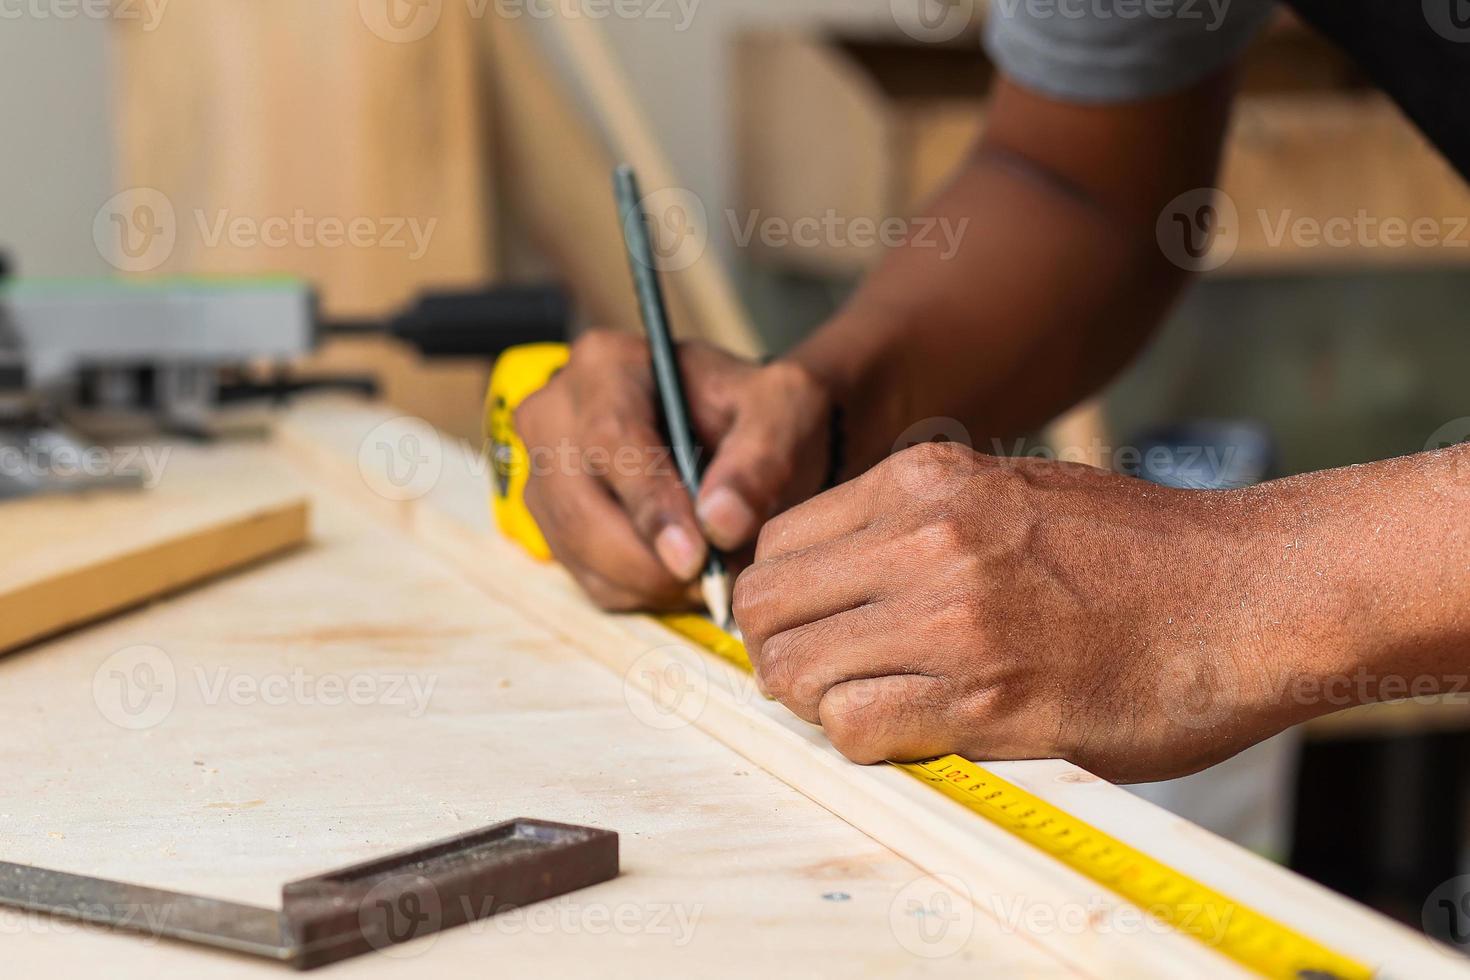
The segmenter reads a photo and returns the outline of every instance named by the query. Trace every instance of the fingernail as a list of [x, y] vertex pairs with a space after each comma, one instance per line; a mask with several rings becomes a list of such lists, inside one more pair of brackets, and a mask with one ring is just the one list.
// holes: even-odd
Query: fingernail
[[723, 547], [735, 547], [747, 541], [756, 529], [757, 516], [749, 504], [738, 494], [727, 486], [718, 486], [699, 501], [697, 508], [699, 518], [712, 538]]
[[666, 567], [677, 577], [682, 580], [691, 580], [700, 573], [704, 560], [703, 549], [685, 529], [678, 525], [669, 525], [659, 532], [654, 543], [657, 554]]

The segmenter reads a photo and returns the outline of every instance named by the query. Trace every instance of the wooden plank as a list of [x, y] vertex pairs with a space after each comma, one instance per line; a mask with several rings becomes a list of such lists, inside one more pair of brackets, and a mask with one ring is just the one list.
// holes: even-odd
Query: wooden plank
[[[664, 276], [692, 310], [693, 318], [682, 326], [688, 336], [697, 336], [740, 356], [755, 357], [764, 352], [764, 345], [744, 309], [709, 237], [711, 219], [694, 193], [681, 185], [634, 96], [629, 82], [615, 58], [595, 19], [558, 6], [552, 20], [585, 96], [589, 100], [620, 161], [631, 163], [638, 171], [652, 222], [661, 227], [678, 226], [674, 233], [680, 240], [673, 266]], [[682, 240], [692, 228], [698, 239], [693, 244]], [[687, 258], [682, 252], [692, 244], [698, 247]], [[655, 247], [664, 242], [656, 233]]]
[[[379, 315], [404, 303], [426, 285], [482, 284], [497, 272], [487, 103], [479, 81], [473, 14], [465, 4], [423, 5], [400, 30], [385, 19], [385, 3], [302, 4], [296, 0], [255, 0], [249, 3], [179, 3], [156, 23], [117, 20], [119, 189], [148, 188], [162, 193], [171, 202], [178, 239], [158, 272], [222, 274], [292, 272], [317, 283], [328, 315]], [[327, 221], [366, 228], [349, 239], [322, 227]], [[219, 221], [243, 222], [247, 236], [235, 235]], [[431, 29], [417, 37], [416, 21]], [[313, 223], [296, 228], [296, 215]]]
[[0, 517], [7, 529], [7, 557], [0, 569], [0, 653], [171, 593], [301, 545], [307, 538], [308, 508], [306, 501], [254, 480], [248, 472], [233, 471], [206, 482], [166, 473], [160, 483], [151, 489], [19, 500], [0, 505]]
[[[632, 97], [628, 83], [591, 18], [556, 13], [556, 34], [564, 43], [578, 84], [569, 84], [553, 71], [525, 17], [489, 17], [487, 67], [496, 101], [497, 151], [507, 205], [571, 284], [597, 324], [635, 330], [639, 321], [611, 189], [611, 175], [615, 157], [635, 164], [646, 193], [653, 194], [653, 203], [680, 204], [689, 200]], [[702, 338], [743, 356], [758, 356], [765, 347], [740, 303], [715, 248], [707, 239], [685, 258], [682, 254], [663, 275], [678, 336]], [[589, 101], [602, 129], [595, 128], [579, 108], [577, 93]]]
[[[748, 676], [691, 648], [688, 642], [643, 617], [610, 617], [593, 612], [568, 576], [555, 567], [536, 564], [491, 531], [482, 504], [489, 490], [482, 469], [446, 453], [439, 480], [419, 501], [392, 503], [391, 513], [403, 529], [444, 557], [500, 603], [514, 606], [653, 697], [667, 678], [680, 677], [692, 695], [672, 706], [689, 725], [703, 730], [932, 874], [950, 876], [979, 912], [1017, 928], [1076, 970], [1107, 976], [1236, 976], [1237, 967], [1192, 941], [1147, 925], [1140, 911], [892, 768], [853, 766], [832, 749], [817, 729], [758, 696]], [[1394, 975], [1467, 975], [1467, 964], [1426, 938], [1225, 841], [1063, 761], [996, 763], [996, 773], [1226, 894]], [[297, 411], [283, 442], [347, 490], [363, 483], [344, 461], [374, 422], [323, 404]]]
[[[619, 830], [624, 872], [618, 879], [502, 918], [333, 967], [331, 975], [355, 978], [482, 975], [488, 962], [508, 976], [648, 977], [684, 973], [733, 978], [755, 975], [879, 977], [1076, 976], [1026, 937], [988, 916], [925, 919], [934, 886], [921, 871], [691, 726], [655, 727], [643, 721], [655, 707], [550, 631], [466, 581], [463, 573], [380, 516], [408, 511], [372, 495], [350, 462], [341, 489], [324, 485], [270, 451], [234, 446], [176, 461], [176, 480], [215, 483], [203, 470], [252, 468], [263, 480], [312, 495], [314, 546], [260, 568], [0, 661], [0, 714], [11, 720], [0, 758], [11, 785], [0, 813], [3, 858], [256, 904], [274, 903], [285, 881], [523, 814]], [[8, 975], [58, 978], [280, 978], [278, 966], [34, 917], [0, 913]], [[174, 679], [170, 699], [148, 727], [120, 728], [102, 709], [95, 686], [117, 651], [150, 645], [158, 671]], [[446, 490], [462, 462], [445, 458]], [[343, 428], [352, 446], [362, 444], [362, 430]], [[926, 945], [920, 926], [945, 942]]]

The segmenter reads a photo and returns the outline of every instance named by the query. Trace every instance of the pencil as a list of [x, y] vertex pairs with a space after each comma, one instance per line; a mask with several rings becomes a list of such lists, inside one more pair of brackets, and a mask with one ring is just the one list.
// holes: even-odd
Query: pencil
[[[693, 501], [698, 499], [701, 476], [699, 457], [660, 282], [654, 266], [654, 256], [636, 174], [631, 167], [623, 163], [614, 172], [614, 187], [637, 298], [650, 352], [651, 364], [663, 423], [678, 472]], [[731, 588], [729, 572], [720, 552], [711, 545], [701, 580], [701, 593], [715, 623], [728, 630], [731, 624]]]

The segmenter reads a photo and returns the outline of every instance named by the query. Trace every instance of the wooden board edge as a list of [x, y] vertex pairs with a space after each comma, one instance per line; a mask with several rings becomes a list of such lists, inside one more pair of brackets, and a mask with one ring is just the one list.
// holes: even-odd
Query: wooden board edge
[[[495, 600], [511, 604], [530, 620], [608, 669], [639, 696], [652, 696], [666, 666], [677, 663], [687, 677], [699, 677], [705, 696], [688, 713], [688, 722], [933, 876], [951, 875], [964, 882], [978, 914], [1000, 919], [993, 899], [1016, 898], [1058, 914], [1099, 899], [1102, 912], [1136, 907], [891, 767], [860, 767], [844, 761], [814, 727], [760, 698], [751, 679], [645, 615], [607, 615], [594, 610], [564, 571], [533, 559], [487, 526], [471, 527], [432, 494], [413, 501], [387, 501], [373, 493], [361, 476], [355, 441], [336, 444], [350, 427], [336, 410], [336, 431], [317, 420], [281, 426], [277, 442], [312, 476], [390, 522]], [[1470, 975], [1454, 969], [1460, 958], [1412, 930], [1197, 827], [1206, 842], [1205, 861], [1244, 860], [1251, 869], [1252, 889], [1223, 889], [1243, 902], [1260, 904], [1263, 892], [1276, 892], [1312, 907], [1312, 915], [1277, 917], [1352, 956], [1384, 964], [1390, 975]], [[1082, 975], [1106, 977], [1251, 976], [1231, 960], [1179, 933], [1149, 929], [1126, 934], [1053, 928], [1036, 934], [1001, 921]], [[1107, 792], [1117, 806], [1178, 821], [1146, 800], [1089, 776], [1083, 786]], [[345, 411], [360, 414], [363, 433], [391, 415], [349, 406]], [[1058, 759], [1004, 767], [1059, 767], [1076, 776], [1085, 772]], [[1120, 832], [1122, 840], [1149, 853], [1149, 843]], [[1183, 870], [1211, 883], [1192, 867]]]
[[0, 655], [54, 635], [183, 590], [305, 544], [309, 532], [310, 504], [304, 497], [216, 523], [85, 567], [60, 573], [0, 597]]

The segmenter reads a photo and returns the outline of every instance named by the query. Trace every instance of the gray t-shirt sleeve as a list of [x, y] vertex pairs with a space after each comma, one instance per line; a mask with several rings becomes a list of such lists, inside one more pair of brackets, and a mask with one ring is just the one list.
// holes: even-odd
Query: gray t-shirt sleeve
[[986, 47], [992, 59], [1007, 76], [1036, 91], [1068, 101], [1096, 103], [1131, 101], [1165, 94], [1182, 89], [1230, 63], [1274, 10], [1274, 0], [990, 0], [985, 32]]

